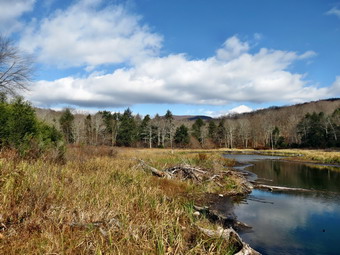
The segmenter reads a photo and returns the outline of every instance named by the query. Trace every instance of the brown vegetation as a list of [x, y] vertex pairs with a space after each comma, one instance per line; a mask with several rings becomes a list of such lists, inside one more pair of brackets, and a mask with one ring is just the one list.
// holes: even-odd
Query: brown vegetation
[[[212, 229], [216, 228], [202, 216], [197, 217], [193, 215], [193, 203], [188, 198], [209, 190], [209, 186], [199, 186], [190, 181], [183, 182], [176, 180], [161, 179], [139, 169], [135, 158], [140, 158], [154, 167], [161, 169], [188, 162], [194, 166], [201, 164], [205, 167], [221, 167], [217, 155], [211, 155], [154, 150], [116, 149], [105, 147], [94, 148], [81, 146], [70, 148], [67, 155], [68, 161], [63, 165], [50, 163], [43, 160], [28, 161], [14, 160], [6, 154], [0, 157], [0, 197], [1, 201], [0, 220], [0, 251], [5, 254], [233, 254], [233, 249], [228, 242], [217, 237], [211, 238], [201, 233], [197, 226]], [[228, 177], [234, 184], [233, 177]], [[231, 191], [235, 188], [230, 186]]]

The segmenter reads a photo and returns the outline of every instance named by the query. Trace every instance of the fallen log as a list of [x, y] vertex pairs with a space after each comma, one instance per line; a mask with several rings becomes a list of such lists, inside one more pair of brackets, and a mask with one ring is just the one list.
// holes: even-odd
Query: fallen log
[[197, 167], [195, 167], [188, 165], [180, 165], [164, 169], [165, 170], [159, 170], [151, 166], [144, 161], [140, 159], [135, 159], [138, 160], [140, 164], [143, 168], [147, 168], [149, 170], [155, 175], [159, 177], [164, 178], [171, 179], [176, 177], [176, 178], [184, 180], [188, 179], [192, 179], [198, 182], [202, 182], [204, 176], [209, 175], [209, 172]]
[[218, 227], [217, 230], [206, 229], [198, 226], [198, 229], [203, 233], [208, 236], [212, 238], [222, 238], [236, 247], [237, 251], [234, 255], [259, 255], [260, 253], [251, 248], [248, 244], [244, 243], [240, 237], [233, 228], [229, 228], [225, 229], [221, 227]]
[[203, 178], [202, 176], [204, 176], [208, 174], [208, 171], [204, 170], [200, 168], [191, 166], [186, 164], [182, 165], [180, 165], [168, 168], [163, 170], [165, 172], [167, 172], [171, 174], [172, 175], [182, 175], [182, 179], [193, 179], [197, 181], [201, 182]]
[[273, 191], [271, 192], [278, 191], [291, 191], [308, 192], [313, 192], [313, 190], [300, 188], [285, 187], [281, 186], [275, 186], [260, 184], [256, 184], [254, 188], [264, 190]]
[[148, 168], [153, 174], [159, 177], [170, 179], [173, 177], [168, 173], [164, 171], [161, 171], [145, 163], [146, 162], [140, 159], [137, 159], [144, 168]]

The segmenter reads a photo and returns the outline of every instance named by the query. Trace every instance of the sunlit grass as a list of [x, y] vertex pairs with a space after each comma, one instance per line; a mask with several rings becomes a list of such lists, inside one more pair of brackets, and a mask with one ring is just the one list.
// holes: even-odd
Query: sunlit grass
[[[46, 161], [21, 161], [6, 157], [0, 159], [0, 234], [0, 249], [3, 254], [227, 254], [231, 252], [232, 247], [218, 239], [207, 238], [198, 231], [194, 224], [201, 224], [213, 227], [204, 217], [193, 217], [193, 197], [213, 188], [207, 184], [200, 187], [192, 183], [157, 178], [137, 167], [139, 158], [160, 169], [164, 169], [173, 165], [185, 163], [211, 169], [211, 171], [218, 171], [226, 162], [217, 154], [178, 153], [166, 150], [109, 149], [103, 148], [93, 153], [86, 148], [70, 148], [67, 163], [63, 165], [53, 164]], [[237, 185], [231, 180], [227, 189], [234, 189]]]

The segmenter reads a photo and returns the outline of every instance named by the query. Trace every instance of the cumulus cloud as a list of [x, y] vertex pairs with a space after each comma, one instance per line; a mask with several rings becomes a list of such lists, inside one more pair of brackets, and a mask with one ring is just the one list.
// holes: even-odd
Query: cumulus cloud
[[85, 107], [119, 107], [147, 103], [191, 104], [198, 105], [222, 105], [230, 103], [245, 102], [259, 103], [280, 101], [285, 102], [299, 102], [319, 99], [333, 96], [340, 91], [339, 78], [331, 87], [323, 88], [307, 84], [304, 80], [304, 75], [288, 72], [287, 68], [293, 63], [314, 55], [310, 52], [299, 54], [295, 52], [275, 50], [263, 48], [256, 53], [250, 54], [247, 42], [242, 42], [235, 36], [227, 40], [220, 49], [216, 50], [216, 55], [206, 59], [193, 60], [182, 54], [171, 55], [163, 57], [148, 57], [133, 67], [116, 69], [114, 72], [105, 74], [93, 74], [83, 78], [68, 77], [52, 81], [39, 81], [33, 86], [28, 98], [38, 106], [49, 106], [59, 104], [65, 104]]
[[330, 92], [333, 96], [334, 97], [335, 97], [340, 95], [340, 76], [337, 76], [335, 81], [330, 88]]
[[239, 114], [253, 111], [253, 109], [245, 105], [241, 105], [239, 106], [234, 108], [229, 111], [228, 113], [234, 113]]
[[18, 20], [25, 12], [28, 12], [32, 10], [34, 6], [35, 2], [35, 0], [15, 0], [11, 1], [5, 0], [0, 0], [0, 30], [4, 33], [9, 34], [15, 31], [16, 31], [22, 27], [22, 23]]
[[238, 57], [249, 50], [249, 44], [246, 42], [241, 42], [237, 36], [234, 36], [226, 40], [221, 49], [217, 50], [217, 54], [216, 55], [218, 59], [223, 60], [230, 60], [234, 58]]
[[229, 110], [218, 110], [216, 111], [203, 109], [199, 109], [199, 114], [202, 114], [210, 116], [215, 118], [227, 115], [234, 114], [240, 114], [253, 111], [253, 109], [245, 105], [240, 105], [238, 106], [233, 108]]
[[38, 61], [59, 67], [80, 67], [84, 66], [89, 71], [93, 70], [96, 66], [104, 64], [131, 63], [135, 63], [145, 58], [157, 56], [162, 43], [162, 38], [159, 34], [152, 33], [146, 25], [141, 25], [139, 16], [129, 13], [123, 6], [106, 4], [101, 0], [83, 0], [75, 3], [64, 10], [57, 10], [45, 19], [37, 21], [32, 21], [25, 30], [21, 39], [21, 47], [27, 51], [38, 55]]
[[328, 15], [334, 15], [338, 17], [339, 19], [340, 17], [340, 9], [339, 9], [335, 7], [334, 7], [327, 12], [325, 13]]

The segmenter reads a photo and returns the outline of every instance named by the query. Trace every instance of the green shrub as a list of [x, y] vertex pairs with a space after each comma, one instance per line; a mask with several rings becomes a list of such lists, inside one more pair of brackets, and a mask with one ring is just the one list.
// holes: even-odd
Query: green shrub
[[0, 102], [0, 149], [4, 148], [16, 150], [21, 157], [28, 158], [38, 158], [44, 155], [51, 159], [61, 161], [65, 152], [65, 148], [61, 133], [54, 127], [49, 126], [46, 124], [38, 121], [33, 107], [26, 101], [21, 98], [16, 98], [9, 102], [2, 100]]

